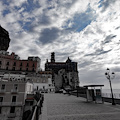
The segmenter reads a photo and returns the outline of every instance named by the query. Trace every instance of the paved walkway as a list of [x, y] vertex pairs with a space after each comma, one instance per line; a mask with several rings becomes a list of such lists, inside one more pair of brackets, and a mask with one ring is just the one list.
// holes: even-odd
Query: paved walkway
[[108, 103], [103, 104], [87, 103], [85, 99], [80, 97], [66, 95], [60, 94], [45, 94], [44, 97], [44, 101], [42, 111], [42, 116], [41, 114], [40, 120], [120, 120], [120, 105], [116, 105], [114, 106], [109, 103], [107, 104]]

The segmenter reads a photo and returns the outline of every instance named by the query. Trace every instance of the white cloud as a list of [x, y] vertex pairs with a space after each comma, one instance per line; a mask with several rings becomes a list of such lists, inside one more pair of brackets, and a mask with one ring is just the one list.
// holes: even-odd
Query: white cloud
[[19, 0], [19, 2], [15, 0], [11, 0], [13, 1], [10, 1], [9, 5], [10, 3], [10, 7], [16, 7], [14, 6], [18, 7], [22, 7], [20, 6], [24, 3], [27, 3], [27, 0]]
[[[4, 16], [2, 12], [6, 9], [6, 5], [0, 2], [0, 16], [1, 20], [0, 24], [7, 30], [8, 30], [10, 34], [11, 42], [9, 50], [10, 52], [14, 51], [22, 58], [27, 58], [28, 55], [38, 55], [42, 59], [42, 63], [45, 63], [45, 59], [50, 58], [50, 53], [54, 51], [59, 55], [55, 57], [59, 61], [65, 61], [69, 55], [73, 61], [78, 61], [79, 67], [80, 79], [81, 83], [88, 84], [86, 83], [92, 84], [97, 83], [102, 84], [106, 83], [104, 74], [106, 67], [115, 68], [119, 66], [120, 54], [119, 49], [120, 39], [120, 12], [119, 14], [120, 8], [120, 1], [118, 0], [115, 1], [113, 0], [111, 2], [107, 0], [101, 3], [97, 0], [71, 0], [67, 1], [67, 0], [62, 1], [53, 0], [48, 2], [47, 0], [34, 0], [34, 5], [33, 3], [29, 11], [26, 6], [30, 6], [27, 0], [23, 0], [17, 1], [13, 0], [8, 7], [10, 12]], [[44, 45], [40, 43], [46, 35], [47, 37], [46, 41]], [[87, 18], [89, 20], [88, 24], [85, 24]], [[54, 40], [50, 39], [52, 34], [52, 38], [57, 38]], [[83, 29], [81, 29], [82, 26], [79, 25], [83, 25]], [[75, 28], [72, 27], [76, 24]], [[23, 2], [26, 5], [24, 7]], [[81, 16], [79, 17], [76, 19], [77, 16]], [[77, 31], [78, 27], [80, 30]], [[44, 67], [44, 64], [41, 65]]]

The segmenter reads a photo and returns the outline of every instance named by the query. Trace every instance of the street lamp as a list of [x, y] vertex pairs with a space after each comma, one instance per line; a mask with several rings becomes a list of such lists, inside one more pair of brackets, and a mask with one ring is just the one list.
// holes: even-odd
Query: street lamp
[[105, 74], [106, 78], [109, 80], [110, 86], [112, 97], [112, 105], [116, 105], [115, 104], [113, 93], [111, 81], [111, 79], [114, 79], [115, 75], [115, 73], [113, 71], [110, 76], [110, 70], [111, 69], [107, 68], [107, 72]]

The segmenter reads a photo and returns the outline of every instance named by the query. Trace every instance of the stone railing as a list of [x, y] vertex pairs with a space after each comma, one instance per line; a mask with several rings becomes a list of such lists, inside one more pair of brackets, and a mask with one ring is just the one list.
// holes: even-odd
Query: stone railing
[[42, 95], [40, 99], [37, 103], [37, 105], [35, 105], [34, 111], [32, 117], [32, 119], [30, 120], [39, 120], [39, 116], [41, 113], [41, 109], [43, 105], [41, 104], [43, 104], [44, 96]]

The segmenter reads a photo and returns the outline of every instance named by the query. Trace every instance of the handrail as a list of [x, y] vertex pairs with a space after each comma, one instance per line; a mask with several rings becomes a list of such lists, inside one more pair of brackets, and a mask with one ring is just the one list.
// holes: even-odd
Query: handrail
[[[36, 106], [35, 104], [35, 107], [32, 118], [31, 120], [37, 120], [35, 119], [36, 117], [37, 106], [39, 106], [41, 99], [40, 97], [40, 99], [37, 104]], [[40, 105], [40, 107], [41, 107], [41, 106]]]

